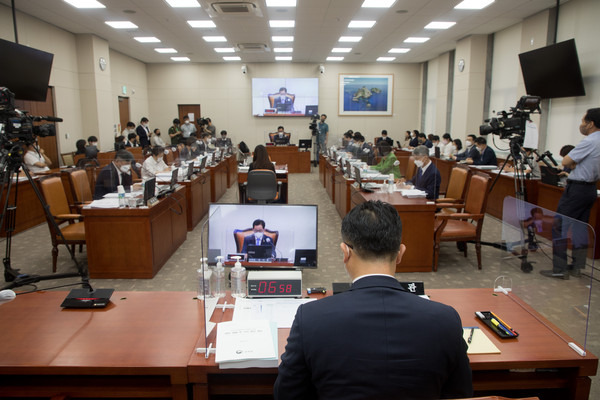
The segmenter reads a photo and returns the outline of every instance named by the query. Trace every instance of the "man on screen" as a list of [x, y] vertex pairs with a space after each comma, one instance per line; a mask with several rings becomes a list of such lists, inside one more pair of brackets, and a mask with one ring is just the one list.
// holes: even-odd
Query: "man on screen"
[[293, 101], [291, 97], [287, 95], [287, 90], [284, 86], [279, 89], [279, 95], [275, 98], [274, 102], [274, 106], [278, 112], [289, 113], [293, 112]]
[[253, 234], [246, 236], [243, 244], [242, 253], [248, 254], [248, 245], [265, 246], [270, 246], [271, 248], [269, 253], [272, 257], [276, 257], [275, 252], [275, 245], [270, 237], [264, 234], [265, 225], [265, 221], [260, 219], [255, 219], [252, 225]]

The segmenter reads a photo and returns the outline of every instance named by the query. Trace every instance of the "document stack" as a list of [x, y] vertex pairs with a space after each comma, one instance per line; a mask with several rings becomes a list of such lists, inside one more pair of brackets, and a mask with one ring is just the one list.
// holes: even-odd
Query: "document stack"
[[278, 368], [278, 354], [277, 323], [266, 320], [248, 320], [246, 321], [232, 321], [219, 323], [217, 326], [217, 336], [215, 361], [219, 364], [219, 369], [258, 368]]

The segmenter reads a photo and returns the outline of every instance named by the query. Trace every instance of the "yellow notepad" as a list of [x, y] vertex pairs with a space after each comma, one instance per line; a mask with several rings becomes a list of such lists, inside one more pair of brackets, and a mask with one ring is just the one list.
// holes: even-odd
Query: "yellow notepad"
[[485, 334], [482, 330], [477, 327], [473, 327], [473, 335], [470, 345], [468, 342], [472, 327], [463, 327], [463, 337], [468, 346], [467, 354], [500, 354], [501, 352], [494, 344]]

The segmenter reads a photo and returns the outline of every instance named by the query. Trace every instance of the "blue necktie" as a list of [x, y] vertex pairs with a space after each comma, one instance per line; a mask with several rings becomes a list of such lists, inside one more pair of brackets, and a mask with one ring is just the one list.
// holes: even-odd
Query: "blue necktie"
[[260, 245], [260, 243], [261, 239], [257, 237], [256, 240], [256, 245]]

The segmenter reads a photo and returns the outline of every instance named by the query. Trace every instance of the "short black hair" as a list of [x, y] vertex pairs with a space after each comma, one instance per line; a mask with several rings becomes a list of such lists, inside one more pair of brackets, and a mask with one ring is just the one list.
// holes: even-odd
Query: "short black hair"
[[417, 135], [418, 136], [420, 132], [419, 131], [415, 129], [415, 130], [412, 131], [416, 134], [414, 135]]
[[262, 225], [263, 229], [265, 228], [265, 221], [261, 219], [257, 219], [253, 221], [252, 225], [253, 229], [255, 227], [253, 226]]
[[130, 121], [129, 121], [126, 126], [129, 127], [134, 127], [136, 126], [134, 122]]
[[87, 140], [89, 141], [87, 142], [96, 142], [98, 141], [97, 137], [92, 135], [93, 136], [89, 136]]
[[227, 131], [225, 130], [223, 130], [219, 133], [222, 135], [227, 135]]
[[283, 126], [279, 126], [278, 125], [277, 130], [281, 129], [284, 130], [284, 127]]
[[323, 117], [327, 118], [327, 115], [325, 114], [321, 114], [321, 117]]
[[482, 144], [487, 145], [487, 139], [481, 136], [475, 139], [475, 143], [478, 144]]
[[352, 131], [348, 131], [344, 133], [344, 137], [347, 138], [351, 138], [353, 137], [353, 133]]
[[379, 145], [378, 146], [378, 151], [381, 156], [385, 156], [389, 154], [393, 148], [386, 143], [388, 142], [382, 141], [383, 143]]
[[155, 133], [157, 133], [157, 131], [161, 130], [158, 128], [156, 128], [152, 131]]
[[341, 232], [344, 243], [351, 246], [353, 249], [361, 258], [371, 260], [383, 259], [387, 261], [392, 261], [396, 259], [401, 244], [402, 228], [402, 222], [395, 208], [388, 203], [377, 201], [367, 201], [353, 208], [342, 221]]
[[426, 138], [428, 137], [426, 136], [425, 133], [417, 133], [417, 137]]
[[129, 133], [128, 135], [128, 139], [135, 139], [137, 136], [137, 134], [135, 133]]
[[442, 138], [450, 140], [452, 139], [450, 134], [448, 133], [444, 133], [442, 137]]
[[469, 134], [468, 136], [467, 134], [467, 138], [472, 138], [473, 143], [475, 141], [477, 137], [473, 134]]
[[134, 157], [129, 151], [125, 150], [120, 150], [116, 152], [114, 160], [133, 161], [134, 159]]
[[280, 87], [279, 92], [284, 91], [287, 93], [287, 88], [285, 87]]
[[140, 121], [141, 123], [148, 122], [149, 122], [148, 118], [144, 117], [142, 117]]
[[584, 118], [584, 120], [589, 122], [593, 122], [596, 127], [600, 129], [600, 108], [590, 108], [592, 109], [588, 109]]
[[172, 123], [175, 124], [180, 124], [180, 120], [178, 118], [174, 118], [176, 119], [173, 119]]
[[572, 145], [565, 145], [560, 149], [559, 153], [561, 157], [564, 157], [569, 154], [569, 152], [575, 147]]
[[440, 139], [441, 138], [437, 135], [432, 135], [431, 140], [434, 141], [439, 141]]
[[164, 152], [164, 148], [161, 146], [156, 146], [151, 148], [151, 153], [153, 156], [157, 156], [157, 155], [165, 153]]
[[462, 145], [462, 141], [459, 139], [454, 139], [453, 142], [456, 146], [457, 151], [458, 150], [461, 150], [463, 146]]
[[381, 133], [383, 135], [387, 135], [388, 134], [387, 130], [382, 130]]
[[181, 118], [184, 119], [188, 119], [189, 121], [189, 116], [187, 115], [185, 115]]

